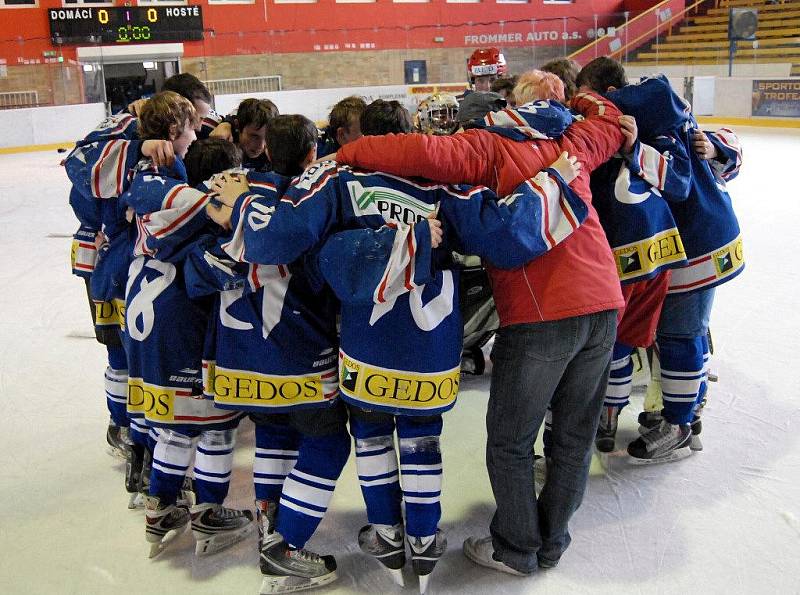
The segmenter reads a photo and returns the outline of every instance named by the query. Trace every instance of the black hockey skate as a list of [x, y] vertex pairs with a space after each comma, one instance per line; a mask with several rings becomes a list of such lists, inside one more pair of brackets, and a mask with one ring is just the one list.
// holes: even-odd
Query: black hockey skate
[[384, 526], [367, 525], [360, 530], [358, 537], [358, 542], [362, 551], [378, 560], [388, 571], [393, 581], [400, 586], [404, 586], [402, 570], [406, 562], [406, 557], [404, 535], [402, 525], [397, 525], [393, 527]]
[[145, 499], [146, 519], [146, 539], [151, 545], [149, 557], [153, 558], [162, 552], [189, 526], [190, 516], [188, 510], [184, 507], [180, 507], [173, 504], [166, 505], [161, 503], [158, 497], [147, 495]]
[[129, 436], [129, 430], [127, 427], [117, 426], [113, 421], [109, 421], [106, 436], [107, 443], [109, 447], [108, 451], [110, 455], [127, 461], [127, 454], [131, 444]]
[[419, 592], [422, 595], [426, 592], [430, 576], [439, 560], [447, 548], [447, 541], [442, 531], [437, 529], [435, 535], [423, 538], [417, 537], [408, 537], [408, 541], [411, 549], [412, 563], [412, 567], [419, 580]]
[[627, 450], [632, 464], [649, 464], [676, 461], [689, 456], [692, 452], [690, 448], [692, 434], [689, 424], [684, 425], [672, 424], [663, 419], [660, 424], [649, 431], [636, 440], [630, 443]]
[[[703, 447], [700, 435], [702, 431], [702, 427], [701, 414], [707, 400], [703, 399], [699, 406], [696, 407], [694, 417], [690, 425], [692, 433], [690, 447], [692, 451], [702, 451]], [[639, 414], [638, 419], [639, 425], [638, 430], [641, 436], [659, 425], [663, 419], [662, 415], [660, 411], [644, 411]]]
[[[142, 474], [144, 469], [146, 450], [144, 447], [138, 444], [131, 444], [127, 453], [125, 483], [126, 490], [130, 495], [128, 506], [129, 509], [139, 508], [144, 506], [144, 499], [141, 493], [142, 481]], [[149, 475], [148, 477], [148, 486], [149, 484]]]
[[253, 513], [248, 510], [239, 510], [227, 508], [218, 504], [204, 503], [193, 506], [190, 511], [192, 532], [196, 542], [195, 554], [199, 555], [214, 554], [242, 540], [253, 531]]
[[608, 453], [613, 451], [615, 447], [615, 438], [618, 426], [618, 419], [620, 408], [613, 406], [604, 406], [600, 418], [595, 440], [595, 444], [598, 451], [604, 453]]
[[304, 549], [290, 548], [277, 531], [265, 535], [261, 544], [260, 563], [263, 579], [260, 594], [286, 593], [314, 588], [331, 583], [337, 578], [335, 557], [328, 555], [322, 556]]

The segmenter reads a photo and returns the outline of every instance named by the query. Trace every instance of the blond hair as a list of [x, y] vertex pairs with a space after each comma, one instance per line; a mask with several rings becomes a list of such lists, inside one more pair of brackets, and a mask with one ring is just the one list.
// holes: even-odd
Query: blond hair
[[199, 127], [200, 120], [192, 103], [187, 99], [172, 91], [163, 91], [155, 95], [146, 102], [141, 111], [138, 126], [139, 137], [143, 140], [155, 139], [166, 140], [176, 138], [182, 134], [187, 124], [194, 128]]
[[514, 97], [518, 105], [522, 105], [536, 100], [556, 100], [561, 102], [565, 101], [564, 83], [554, 74], [537, 70], [532, 70], [524, 73], [520, 76], [513, 92]]

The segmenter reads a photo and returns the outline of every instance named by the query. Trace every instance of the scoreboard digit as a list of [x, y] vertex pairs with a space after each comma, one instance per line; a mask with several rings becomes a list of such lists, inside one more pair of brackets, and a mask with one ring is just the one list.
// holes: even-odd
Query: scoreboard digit
[[187, 41], [203, 39], [202, 6], [192, 5], [190, 6], [154, 7], [57, 8], [47, 10], [52, 41], [54, 45], [72, 45], [88, 43], [124, 44], [157, 41]]

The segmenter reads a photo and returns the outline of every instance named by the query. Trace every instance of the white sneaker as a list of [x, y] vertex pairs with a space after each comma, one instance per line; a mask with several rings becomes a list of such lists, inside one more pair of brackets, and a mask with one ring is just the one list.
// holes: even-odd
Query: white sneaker
[[492, 541], [492, 536], [482, 538], [470, 537], [464, 541], [463, 548], [464, 555], [469, 559], [479, 565], [510, 574], [518, 576], [527, 576], [527, 575], [512, 568], [501, 561], [495, 559], [494, 554], [495, 554]]

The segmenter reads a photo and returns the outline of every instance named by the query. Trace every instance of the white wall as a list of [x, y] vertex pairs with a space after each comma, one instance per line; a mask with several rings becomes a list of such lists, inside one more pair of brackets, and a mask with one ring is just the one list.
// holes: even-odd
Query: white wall
[[382, 99], [386, 101], [396, 100], [412, 111], [416, 110], [418, 100], [409, 91], [411, 87], [401, 85], [391, 86], [359, 87], [324, 89], [296, 90], [241, 94], [219, 95], [215, 96], [215, 107], [217, 112], [223, 115], [232, 113], [243, 99], [250, 98], [268, 99], [275, 103], [281, 114], [302, 114], [314, 121], [326, 121], [331, 108], [340, 100], [351, 95], [362, 96], [368, 103], [376, 99]]
[[99, 124], [105, 116], [104, 103], [48, 107], [0, 110], [0, 148], [68, 142], [72, 142], [85, 136]]

